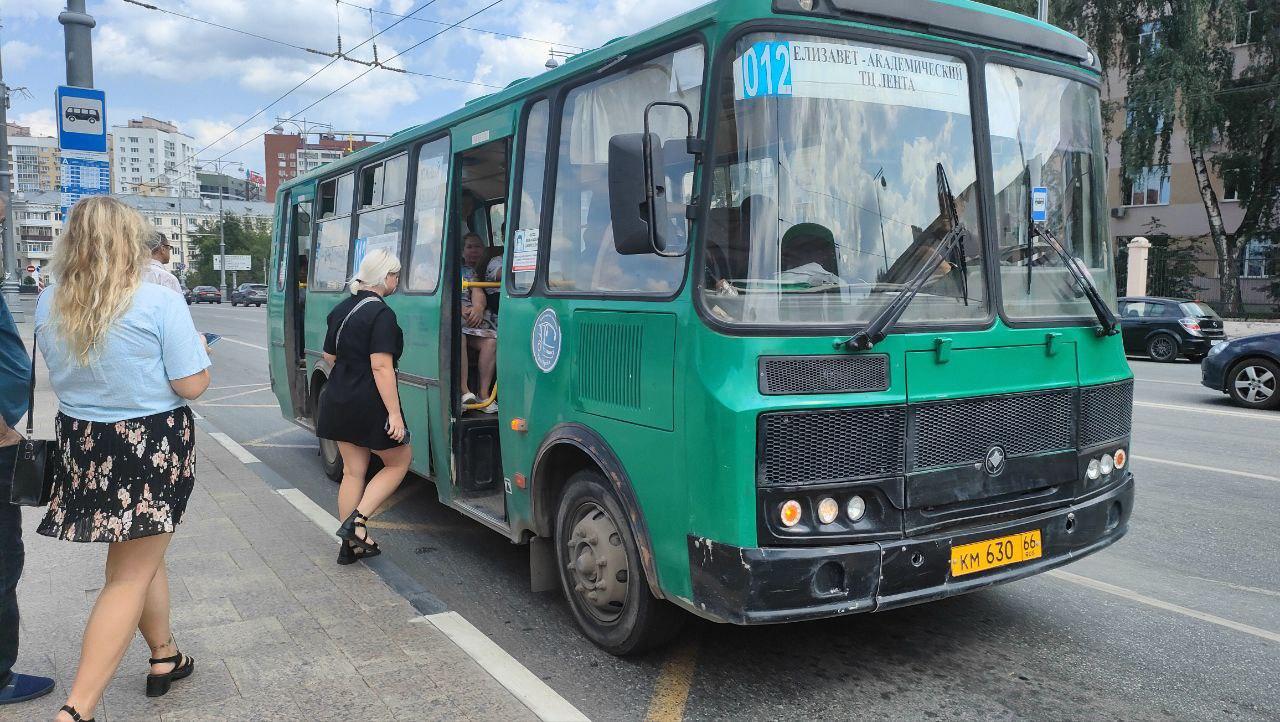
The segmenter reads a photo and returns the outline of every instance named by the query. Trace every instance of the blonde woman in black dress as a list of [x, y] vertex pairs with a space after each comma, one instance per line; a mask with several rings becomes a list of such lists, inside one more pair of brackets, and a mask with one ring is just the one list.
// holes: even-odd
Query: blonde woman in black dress
[[[395, 256], [381, 249], [367, 252], [349, 286], [352, 296], [339, 303], [329, 314], [323, 357], [334, 367], [320, 397], [317, 436], [337, 442], [343, 462], [343, 474], [338, 499], [340, 518], [345, 519], [336, 534], [342, 539], [337, 563], [347, 565], [361, 558], [380, 554], [380, 548], [370, 536], [365, 522], [402, 483], [413, 457], [398, 395], [396, 364], [403, 350], [403, 336], [394, 312], [382, 299], [397, 289], [401, 264]], [[384, 467], [366, 484], [370, 455], [377, 454]]]
[[140, 629], [152, 651], [145, 694], [163, 696], [173, 682], [194, 672], [194, 660], [178, 651], [171, 632], [169, 589], [164, 556], [176, 526], [181, 522], [194, 485], [194, 420], [186, 401], [199, 397], [209, 385], [209, 358], [180, 293], [141, 280], [150, 258], [144, 242], [151, 231], [138, 212], [106, 195], [83, 199], [73, 207], [55, 252], [54, 269], [59, 282], [40, 296], [34, 327], [58, 400], [53, 494], [38, 533], [67, 541], [108, 543], [105, 580], [84, 631], [79, 667], [65, 705], [57, 715], [58, 722], [88, 721], [134, 636]]

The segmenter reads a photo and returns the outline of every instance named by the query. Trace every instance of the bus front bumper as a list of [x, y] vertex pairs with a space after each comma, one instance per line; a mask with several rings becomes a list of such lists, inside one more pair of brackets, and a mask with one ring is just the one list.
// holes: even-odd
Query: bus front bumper
[[[762, 624], [786, 622], [889, 609], [939, 599], [1030, 576], [1068, 563], [1106, 547], [1126, 534], [1133, 503], [1134, 487], [1133, 475], [1127, 472], [1121, 481], [1106, 491], [1065, 508], [973, 529], [898, 540], [822, 547], [742, 548], [691, 535], [688, 539], [694, 612], [711, 620], [739, 624]], [[951, 547], [1040, 529], [1043, 556], [1033, 560], [957, 577], [951, 576]]]

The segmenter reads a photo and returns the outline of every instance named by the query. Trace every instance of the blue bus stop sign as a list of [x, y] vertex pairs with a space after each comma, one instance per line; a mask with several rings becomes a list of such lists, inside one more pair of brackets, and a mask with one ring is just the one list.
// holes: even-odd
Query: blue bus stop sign
[[59, 147], [63, 150], [72, 150], [105, 153], [107, 149], [107, 130], [105, 108], [105, 93], [101, 90], [59, 85], [56, 92], [55, 112], [58, 122]]

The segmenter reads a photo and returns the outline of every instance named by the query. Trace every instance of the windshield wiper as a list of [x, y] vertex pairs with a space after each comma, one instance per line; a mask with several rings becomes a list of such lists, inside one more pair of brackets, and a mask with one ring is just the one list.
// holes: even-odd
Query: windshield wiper
[[1044, 239], [1047, 243], [1059, 256], [1084, 293], [1099, 321], [1098, 336], [1109, 336], [1118, 333], [1118, 321], [1101, 296], [1091, 277], [1080, 268], [1078, 259], [1072, 256], [1044, 224], [1035, 223], [1031, 226], [1029, 236], [1033, 234], [1038, 237]]
[[932, 249], [933, 253], [896, 297], [889, 303], [860, 331], [848, 339], [835, 343], [837, 348], [862, 351], [870, 350], [886, 336], [914, 298], [942, 264], [958, 252], [959, 257], [956, 264], [960, 270], [959, 285], [966, 307], [968, 303], [967, 262], [964, 243], [970, 236], [970, 232], [960, 219], [944, 166], [939, 162], [936, 167], [938, 198], [941, 217], [951, 228]]

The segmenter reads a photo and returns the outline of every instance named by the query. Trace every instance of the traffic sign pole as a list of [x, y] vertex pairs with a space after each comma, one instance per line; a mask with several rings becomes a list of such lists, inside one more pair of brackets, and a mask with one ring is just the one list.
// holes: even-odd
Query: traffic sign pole
[[4, 82], [2, 65], [0, 65], [0, 207], [0, 219], [4, 220], [3, 233], [3, 246], [4, 256], [3, 273], [4, 279], [0, 287], [6, 303], [16, 320], [20, 321], [24, 318], [19, 307], [18, 262], [14, 232], [15, 219], [17, 215], [12, 208], [11, 184], [13, 179], [10, 161], [7, 127], [8, 87]]

